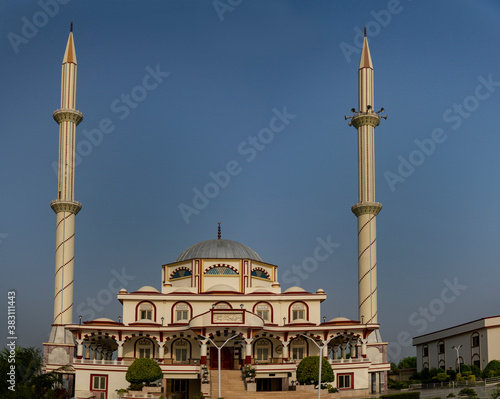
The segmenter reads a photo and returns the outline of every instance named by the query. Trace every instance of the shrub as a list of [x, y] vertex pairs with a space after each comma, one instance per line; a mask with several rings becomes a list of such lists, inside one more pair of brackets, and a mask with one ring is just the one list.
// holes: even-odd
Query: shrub
[[[302, 359], [298, 366], [296, 371], [297, 379], [301, 384], [311, 384], [311, 380], [314, 384], [318, 384], [319, 378], [318, 379], [319, 365], [319, 356], [309, 356]], [[329, 363], [325, 358], [321, 357], [322, 361], [321, 382], [330, 382], [334, 380], [334, 374], [331, 367]]]
[[498, 376], [500, 375], [500, 362], [497, 360], [493, 360], [488, 363], [488, 364], [484, 369], [482, 373], [482, 377], [485, 378], [489, 378], [493, 377]]
[[131, 383], [137, 384], [144, 383], [148, 385], [152, 382], [162, 378], [163, 374], [159, 365], [153, 359], [147, 358], [140, 358], [135, 360], [128, 368], [126, 375], [126, 380]]
[[464, 388], [459, 392], [459, 396], [466, 396], [469, 398], [474, 398], [478, 396], [476, 391], [474, 389], [470, 388]]
[[452, 392], [448, 394], [447, 397], [447, 398], [456, 397], [456, 395]]

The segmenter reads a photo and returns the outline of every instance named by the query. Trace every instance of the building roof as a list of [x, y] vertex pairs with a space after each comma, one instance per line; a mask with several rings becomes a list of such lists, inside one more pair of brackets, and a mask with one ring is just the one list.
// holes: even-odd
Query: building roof
[[182, 252], [176, 260], [176, 262], [194, 259], [208, 258], [231, 259], [239, 259], [244, 258], [262, 262], [262, 260], [258, 254], [249, 247], [240, 243], [234, 241], [223, 239], [214, 239], [197, 243]]

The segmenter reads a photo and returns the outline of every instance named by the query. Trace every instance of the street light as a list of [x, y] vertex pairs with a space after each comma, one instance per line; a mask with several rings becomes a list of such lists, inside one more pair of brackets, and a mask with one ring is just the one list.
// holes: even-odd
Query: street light
[[199, 334], [200, 338], [205, 339], [209, 341], [217, 348], [218, 352], [218, 398], [221, 398], [221, 349], [231, 340], [239, 336], [239, 335], [236, 334], [226, 340], [220, 347], [216, 345], [214, 341], [208, 337], [205, 337], [200, 335]]
[[459, 373], [460, 376], [461, 374], [460, 368], [460, 364], [459, 349], [463, 346], [461, 345], [457, 346], [459, 347], [453, 346], [452, 345], [452, 349], [455, 349], [457, 353], [457, 358]]
[[319, 370], [318, 381], [319, 379], [318, 386], [318, 399], [320, 399], [321, 393], [321, 380], [322, 366], [323, 354], [323, 350], [329, 343], [333, 337], [329, 339], [326, 341], [322, 341], [324, 345], [318, 345], [314, 339], [306, 335], [302, 334], [300, 334], [304, 337], [310, 340], [318, 347], [319, 351]]

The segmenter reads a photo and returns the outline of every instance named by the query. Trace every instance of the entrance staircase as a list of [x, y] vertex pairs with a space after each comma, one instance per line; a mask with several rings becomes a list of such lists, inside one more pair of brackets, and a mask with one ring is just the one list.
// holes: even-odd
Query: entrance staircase
[[[242, 378], [242, 374], [240, 370], [221, 370], [221, 396], [225, 399], [309, 399], [313, 399], [317, 398], [317, 392], [289, 391], [255, 392], [250, 392], [246, 390], [245, 384]], [[211, 399], [218, 399], [218, 370], [211, 370]], [[321, 396], [326, 398], [328, 397], [327, 390], [323, 390]]]

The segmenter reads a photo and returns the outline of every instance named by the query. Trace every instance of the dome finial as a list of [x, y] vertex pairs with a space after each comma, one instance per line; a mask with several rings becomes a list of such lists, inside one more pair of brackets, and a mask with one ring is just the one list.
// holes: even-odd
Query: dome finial
[[221, 237], [221, 222], [218, 222], [218, 238], [220, 241]]

